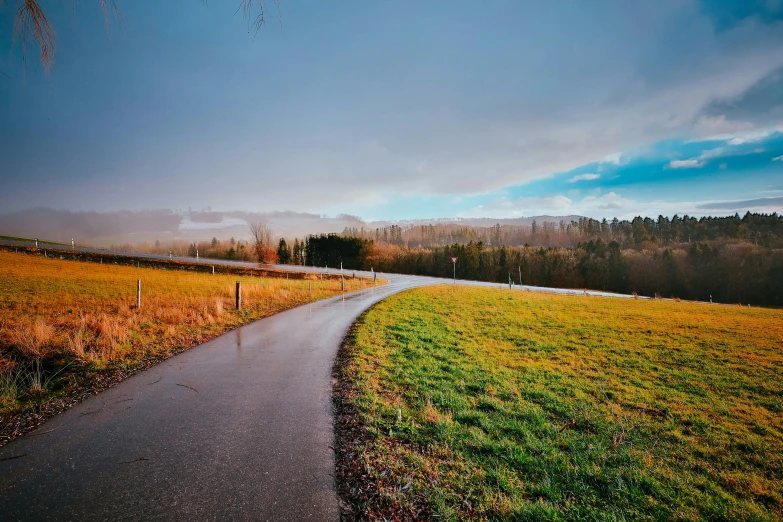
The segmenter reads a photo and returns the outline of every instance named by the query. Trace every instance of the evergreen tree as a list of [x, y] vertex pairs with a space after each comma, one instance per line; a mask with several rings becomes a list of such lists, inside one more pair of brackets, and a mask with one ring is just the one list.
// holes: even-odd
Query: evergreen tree
[[291, 260], [291, 251], [288, 246], [284, 238], [281, 238], [278, 247], [277, 251], [277, 255], [279, 259], [279, 263], [284, 264], [290, 264]]

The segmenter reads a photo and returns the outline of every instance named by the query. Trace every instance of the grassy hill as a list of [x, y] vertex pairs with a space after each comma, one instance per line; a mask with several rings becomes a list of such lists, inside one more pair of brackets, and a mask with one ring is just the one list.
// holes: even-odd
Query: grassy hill
[[554, 295], [503, 290], [442, 286], [407, 291], [378, 304], [361, 318], [338, 359], [336, 392], [338, 447], [338, 481], [341, 493], [356, 519], [539, 520], [781, 520], [783, 508], [783, 310], [702, 304]]
[[[36, 238], [31, 238], [12, 236], [0, 235], [0, 241], [6, 241], [29, 242], [34, 242]], [[50, 241], [39, 238], [39, 242], [44, 243], [49, 245], [72, 246], [69, 244], [63, 243]]]

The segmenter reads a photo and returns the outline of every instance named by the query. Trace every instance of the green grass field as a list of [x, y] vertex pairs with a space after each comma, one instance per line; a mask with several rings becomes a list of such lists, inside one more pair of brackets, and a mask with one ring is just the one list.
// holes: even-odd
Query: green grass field
[[782, 520], [783, 510], [783, 310], [687, 303], [556, 295], [504, 290], [442, 286], [411, 290], [381, 302], [361, 318], [338, 358], [336, 396], [338, 427], [337, 475], [341, 495], [353, 506], [355, 518], [483, 520]]

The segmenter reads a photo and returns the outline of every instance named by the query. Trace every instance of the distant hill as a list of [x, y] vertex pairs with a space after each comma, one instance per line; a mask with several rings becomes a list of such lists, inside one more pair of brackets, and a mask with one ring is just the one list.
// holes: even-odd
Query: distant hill
[[375, 221], [368, 223], [368, 228], [380, 228], [395, 225], [402, 227], [427, 225], [432, 224], [457, 224], [466, 226], [481, 227], [491, 227], [497, 224], [513, 226], [530, 226], [534, 220], [539, 224], [546, 222], [558, 223], [562, 220], [566, 223], [573, 221], [578, 221], [582, 216], [575, 215], [559, 216], [540, 215], [539, 216], [505, 219], [481, 218], [439, 218], [410, 220], [388, 221]]
[[267, 223], [278, 237], [302, 237], [309, 234], [330, 233], [341, 233], [345, 228], [373, 229], [393, 225], [405, 227], [433, 224], [458, 224], [466, 226], [490, 227], [496, 224], [507, 225], [530, 225], [534, 219], [539, 223], [578, 220], [580, 216], [537, 216], [526, 218], [504, 219], [476, 218], [442, 218], [396, 221], [377, 221], [368, 223], [356, 216], [343, 214], [332, 217], [309, 213], [286, 211], [261, 213], [241, 211], [177, 211], [165, 209], [157, 210], [104, 212], [62, 210], [47, 208], [32, 208], [12, 213], [0, 214], [0, 234], [28, 237], [43, 237], [67, 243], [73, 238], [80, 244], [103, 246], [115, 244], [179, 240], [189, 241], [230, 238], [247, 239], [249, 235], [248, 222], [259, 221]]

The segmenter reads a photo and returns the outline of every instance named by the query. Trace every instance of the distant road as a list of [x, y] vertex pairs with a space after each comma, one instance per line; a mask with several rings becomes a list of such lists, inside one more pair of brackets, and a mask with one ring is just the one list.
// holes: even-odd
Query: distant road
[[[57, 416], [35, 430], [0, 449], [0, 520], [307, 520], [326, 521], [339, 519], [339, 506], [334, 486], [333, 425], [331, 395], [331, 374], [335, 356], [351, 324], [365, 310], [387, 296], [410, 288], [451, 282], [444, 279], [388, 274], [382, 274], [389, 284], [309, 304], [245, 325], [143, 371]], [[76, 251], [159, 259], [169, 257], [76, 247]], [[201, 264], [256, 266], [250, 263], [200, 259]], [[293, 271], [324, 271], [314, 267], [278, 266]], [[501, 287], [508, 285], [457, 281], [461, 284]], [[8, 246], [32, 246], [28, 243], [1, 242]], [[584, 293], [580, 291], [548, 289], [560, 293]], [[193, 258], [174, 257], [179, 261], [196, 262]]]
[[[339, 272], [339, 267], [319, 267], [292, 265], [261, 265], [257, 263], [217, 259], [159, 255], [89, 247], [73, 247], [39, 241], [39, 248], [53, 250], [113, 255], [144, 259], [169, 260], [207, 265], [224, 266], [232, 266], [254, 268], [264, 268], [294, 272], [321, 273], [327, 270], [331, 273]], [[512, 289], [519, 290], [541, 291], [562, 294], [633, 298], [632, 295], [591, 290], [569, 289], [523, 285], [514, 285]], [[447, 284], [453, 282], [451, 278], [439, 278], [398, 274], [382, 274], [378, 271], [378, 276], [386, 279], [390, 277], [413, 278], [422, 285], [441, 284]], [[508, 284], [457, 279], [456, 284], [507, 288]], [[36, 247], [34, 242], [12, 241], [0, 240], [0, 246]], [[372, 272], [346, 269], [344, 273], [372, 277]]]

